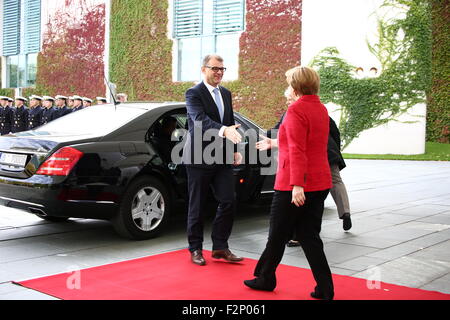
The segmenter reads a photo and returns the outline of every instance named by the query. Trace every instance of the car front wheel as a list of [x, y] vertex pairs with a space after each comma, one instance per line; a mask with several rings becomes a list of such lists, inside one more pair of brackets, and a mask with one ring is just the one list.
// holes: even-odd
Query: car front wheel
[[164, 185], [154, 177], [146, 176], [137, 179], [131, 184], [125, 193], [117, 215], [113, 220], [114, 227], [119, 234], [124, 237], [135, 240], [145, 240], [156, 236], [162, 231], [167, 223], [170, 211], [170, 203], [169, 194]]

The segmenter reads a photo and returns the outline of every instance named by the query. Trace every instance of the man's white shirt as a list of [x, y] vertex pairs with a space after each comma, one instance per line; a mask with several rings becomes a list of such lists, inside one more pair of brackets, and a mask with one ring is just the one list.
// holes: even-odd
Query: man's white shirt
[[[218, 87], [214, 87], [209, 84], [205, 81], [203, 81], [203, 82], [207, 88], [211, 95], [214, 101], [216, 101], [215, 98], [215, 93], [212, 91], [217, 88], [218, 90]], [[224, 138], [224, 132], [227, 127], [223, 125], [219, 131], [219, 136], [223, 138]], [[219, 91], [219, 96], [221, 100], [222, 104], [222, 106], [225, 106], [223, 100], [220, 90]]]

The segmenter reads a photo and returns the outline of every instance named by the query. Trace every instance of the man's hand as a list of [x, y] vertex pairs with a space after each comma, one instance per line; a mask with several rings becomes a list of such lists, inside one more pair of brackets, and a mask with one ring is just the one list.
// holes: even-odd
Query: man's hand
[[304, 188], [299, 186], [294, 186], [292, 193], [292, 203], [299, 207], [304, 205], [306, 199], [305, 196], [304, 192]]
[[233, 126], [227, 127], [224, 131], [224, 137], [226, 138], [235, 144], [237, 144], [241, 142], [242, 141], [242, 137], [241, 136], [237, 130], [241, 125], [235, 125]]
[[271, 139], [262, 135], [259, 136], [264, 140], [262, 140], [256, 143], [256, 149], [260, 151], [265, 151], [274, 148], [278, 146], [277, 139]]
[[234, 154], [234, 165], [237, 166], [241, 165], [242, 163], [243, 158], [241, 154], [242, 153], [237, 152], [235, 153]]

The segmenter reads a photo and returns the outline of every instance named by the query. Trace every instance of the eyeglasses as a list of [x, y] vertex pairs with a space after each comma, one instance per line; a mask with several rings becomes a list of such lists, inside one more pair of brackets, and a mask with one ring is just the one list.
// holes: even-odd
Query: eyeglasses
[[224, 67], [217, 67], [205, 66], [205, 67], [210, 69], [214, 72], [216, 73], [220, 71], [224, 72], [228, 69]]

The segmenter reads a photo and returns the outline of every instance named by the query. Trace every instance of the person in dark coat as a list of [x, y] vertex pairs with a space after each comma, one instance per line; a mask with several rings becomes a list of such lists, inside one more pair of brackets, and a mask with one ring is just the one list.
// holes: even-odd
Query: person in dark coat
[[345, 185], [340, 175], [340, 171], [347, 166], [341, 153], [341, 145], [340, 132], [334, 120], [330, 116], [330, 129], [328, 145], [328, 158], [330, 165], [333, 183], [333, 187], [330, 191], [331, 194], [337, 207], [339, 218], [343, 220], [343, 228], [346, 232], [351, 229], [352, 225], [348, 195]]
[[42, 120], [42, 116], [43, 110], [41, 105], [42, 101], [42, 97], [35, 95], [34, 95], [30, 97], [30, 108], [28, 116], [28, 119], [27, 130], [32, 130], [41, 125]]
[[44, 125], [56, 119], [57, 117], [58, 110], [53, 106], [55, 99], [52, 97], [48, 96], [44, 96], [43, 99], [43, 110], [41, 122], [41, 125]]
[[12, 126], [11, 132], [14, 133], [22, 132], [27, 130], [27, 125], [29, 113], [29, 109], [27, 108], [25, 104], [25, 103], [29, 100], [23, 97], [19, 96], [15, 98], [15, 105], [16, 105], [15, 109], [13, 113]]
[[57, 111], [56, 114], [56, 118], [59, 118], [64, 116], [72, 112], [72, 111], [67, 105], [67, 103], [68, 97], [62, 95], [58, 95], [54, 98], [56, 99], [56, 103], [55, 101]]
[[0, 112], [0, 134], [2, 135], [6, 135], [11, 133], [12, 118], [13, 110], [9, 105], [9, 100], [10, 98], [3, 96], [1, 97], [0, 98], [0, 103], [1, 107]]
[[83, 104], [83, 98], [79, 96], [73, 96], [73, 105], [72, 112], [75, 112], [84, 109]]

